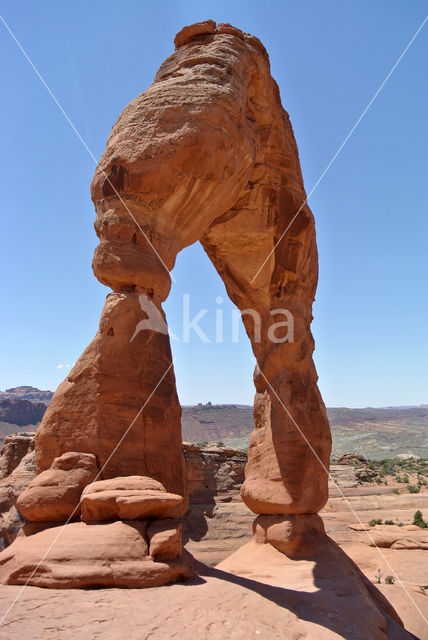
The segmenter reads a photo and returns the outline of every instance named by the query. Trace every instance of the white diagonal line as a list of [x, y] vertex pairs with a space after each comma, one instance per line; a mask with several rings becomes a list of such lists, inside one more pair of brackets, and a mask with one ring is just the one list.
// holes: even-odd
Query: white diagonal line
[[[2, 626], [6, 618], [11, 611], [22, 594], [24, 590], [54, 545], [60, 537], [65, 528], [73, 517], [80, 506], [82, 497], [80, 497], [79, 502], [65, 523], [61, 527], [54, 539], [50, 544], [35, 568], [3, 616], [0, 621], [0, 626]], [[161, 378], [146, 400], [141, 408], [120, 439], [95, 478], [92, 482], [94, 482], [98, 479], [109, 462], [143, 411], [173, 365], [172, 361]]]
[[[350, 502], [346, 497], [337, 483], [335, 482], [330, 473], [309, 441], [292, 416], [269, 381], [259, 366], [258, 369], [262, 376], [293, 423], [295, 427], [306, 443], [327, 475], [329, 479], [334, 485], [357, 520], [364, 528], [365, 526]], [[393, 568], [376, 543], [373, 537], [367, 529], [364, 529], [366, 534], [377, 550], [385, 563], [389, 568], [408, 597], [427, 625], [428, 625], [428, 621]]]
[[125, 208], [129, 215], [143, 235], [157, 257], [170, 276], [173, 282], [176, 282], [172, 273], [168, 268], [156, 249], [127, 205], [105, 172], [102, 168], [84, 139], [58, 100], [25, 50], [9, 26], [0, 14], [0, 19], [24, 56], [41, 82], [53, 100], [68, 123], [86, 150], [108, 182], [118, 198]]
[[351, 129], [323, 172], [290, 222], [252, 279], [250, 284], [252, 284], [286, 234], [289, 229], [311, 196], [317, 188], [332, 165], [364, 117], [400, 62], [424, 26], [428, 19], [428, 15], [427, 15], [387, 75]]

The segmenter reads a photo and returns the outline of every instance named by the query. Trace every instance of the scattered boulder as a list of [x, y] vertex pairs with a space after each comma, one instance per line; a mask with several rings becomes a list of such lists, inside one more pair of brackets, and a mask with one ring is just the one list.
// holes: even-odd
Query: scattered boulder
[[361, 464], [359, 463], [367, 464], [368, 460], [363, 456], [358, 454], [346, 453], [345, 453], [338, 458], [336, 464], [345, 465], [354, 464]]
[[147, 536], [149, 543], [149, 552], [151, 557], [156, 560], [163, 559], [174, 559], [180, 557], [183, 549], [182, 540], [182, 524], [178, 521], [174, 519], [165, 519], [163, 520], [155, 520], [148, 523], [147, 532]]
[[184, 579], [188, 579], [194, 575], [188, 556], [174, 560], [153, 561], [148, 555], [148, 547], [146, 537], [146, 523], [142, 522], [116, 521], [118, 522], [88, 525], [82, 522], [69, 523], [65, 526], [51, 527], [28, 536], [23, 529], [14, 542], [2, 553], [0, 569], [0, 581], [4, 584], [27, 584], [52, 588], [117, 587], [131, 587], [138, 588], [158, 586]]
[[371, 481], [379, 475], [377, 470], [376, 472], [376, 470], [365, 467], [356, 470], [355, 475], [356, 479], [361, 482], [369, 482]]
[[170, 518], [182, 515], [185, 508], [185, 503], [183, 497], [175, 494], [167, 493], [164, 486], [151, 478], [143, 476], [130, 476], [110, 479], [93, 483], [87, 486], [83, 492], [81, 502], [82, 518], [85, 522], [117, 520], [115, 519], [132, 520], [137, 519], [142, 520], [150, 518]]
[[17, 500], [17, 507], [22, 516], [28, 520], [35, 522], [64, 522], [71, 517], [77, 518], [80, 514], [80, 499], [83, 489], [94, 480], [99, 472], [94, 455], [90, 453], [68, 452], [54, 459], [50, 469], [39, 474], [30, 482], [26, 490], [21, 493]]

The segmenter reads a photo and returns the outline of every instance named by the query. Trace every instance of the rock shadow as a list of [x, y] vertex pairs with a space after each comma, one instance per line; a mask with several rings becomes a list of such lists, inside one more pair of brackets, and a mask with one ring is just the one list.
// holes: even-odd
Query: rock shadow
[[272, 585], [250, 578], [239, 576], [217, 568], [211, 568], [198, 561], [195, 568], [201, 578], [208, 577], [224, 580], [255, 592], [279, 606], [297, 615], [299, 619], [317, 624], [336, 633], [346, 640], [387, 640], [419, 640], [410, 632], [405, 630], [398, 615], [385, 597], [366, 577], [352, 560], [327, 535], [325, 542], [321, 543], [315, 555], [299, 555], [295, 560], [307, 560], [315, 563], [313, 570], [314, 585], [319, 589], [313, 592], [296, 590]]

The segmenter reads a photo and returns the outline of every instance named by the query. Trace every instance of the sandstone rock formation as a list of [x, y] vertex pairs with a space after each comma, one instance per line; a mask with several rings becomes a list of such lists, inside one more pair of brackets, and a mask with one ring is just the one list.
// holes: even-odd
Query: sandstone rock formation
[[30, 449], [34, 449], [34, 432], [25, 432], [10, 435], [5, 438], [4, 443], [0, 451], [0, 479], [5, 478], [13, 472], [20, 463], [23, 457], [27, 454]]
[[399, 550], [408, 550], [415, 549], [428, 550], [428, 530], [414, 525], [404, 525], [400, 526], [388, 524], [390, 525], [377, 525], [373, 527], [368, 526], [366, 527], [359, 525], [349, 525], [350, 528], [356, 531], [365, 531], [369, 532], [369, 536], [364, 536], [364, 541], [371, 546], [375, 547], [388, 548]]
[[162, 484], [150, 478], [142, 476], [130, 476], [122, 478], [117, 478], [91, 483], [83, 491], [81, 504], [82, 512], [82, 520], [86, 522], [103, 521], [110, 521], [118, 519], [127, 520], [143, 520], [149, 517], [168, 518], [179, 516], [183, 514], [184, 501], [183, 497], [175, 494], [167, 493]]
[[[18, 461], [18, 465], [14, 468], [10, 475], [0, 480], [0, 550], [13, 542], [22, 526], [23, 522], [15, 506], [17, 498], [28, 485], [35, 475], [34, 446], [34, 434], [27, 433], [24, 437], [22, 433], [11, 436], [8, 442], [2, 450], [6, 460], [6, 462], [3, 457], [3, 468], [10, 466], [11, 460], [13, 461], [13, 467], [22, 453], [22, 458]], [[11, 451], [14, 453], [11, 457], [9, 455]]]
[[17, 507], [21, 514], [28, 520], [34, 522], [63, 522], [70, 518], [78, 518], [80, 514], [80, 500], [83, 489], [96, 478], [98, 470], [94, 454], [69, 452], [54, 459], [50, 469], [39, 474], [31, 481], [26, 489], [17, 499]]
[[30, 530], [28, 536], [25, 528], [21, 530], [16, 541], [1, 553], [2, 571], [2, 582], [8, 584], [26, 584], [55, 588], [98, 587], [101, 586], [152, 587], [192, 577], [194, 572], [186, 555], [177, 559], [177, 548], [172, 549], [165, 546], [163, 553], [159, 554], [159, 545], [155, 543], [156, 560], [151, 558], [146, 533], [147, 523], [142, 521], [117, 521], [110, 523], [94, 524], [88, 525], [81, 522], [70, 523], [64, 527], [52, 527], [39, 531]]
[[[256, 395], [254, 413], [256, 427], [250, 443], [249, 460], [241, 496], [255, 513], [316, 513], [327, 500], [327, 475], [313, 453], [328, 467], [331, 438], [324, 406], [316, 385], [317, 377], [312, 358], [311, 311], [317, 280], [317, 258], [314, 221], [306, 199], [295, 140], [287, 113], [282, 108], [278, 88], [270, 73], [268, 55], [259, 40], [232, 27], [209, 21], [185, 28], [175, 39], [176, 51], [163, 63], [152, 85], [126, 107], [113, 128], [92, 182], [92, 196], [97, 212], [95, 227], [100, 240], [92, 263], [96, 277], [115, 291], [107, 297], [98, 333], [53, 397], [37, 435], [37, 471], [48, 469], [53, 458], [70, 449], [95, 453], [104, 479], [132, 474], [150, 476], [161, 482], [169, 492], [184, 495], [180, 432], [180, 409], [176, 392], [168, 334], [158, 331], [134, 331], [144, 316], [139, 303], [151, 304], [161, 319], [165, 319], [161, 305], [171, 289], [170, 272], [178, 252], [199, 239], [225, 284], [229, 295], [239, 308], [258, 363], [255, 374]], [[274, 328], [279, 319], [271, 313], [286, 308], [294, 318], [294, 341], [280, 341], [285, 329]], [[120, 451], [109, 459], [111, 452], [135, 418], [135, 422], [120, 447]], [[260, 332], [247, 310], [257, 311], [261, 320]], [[311, 445], [305, 442], [293, 419]]]
[[[296, 567], [297, 588], [304, 590], [313, 567], [318, 573], [321, 594], [311, 605], [338, 619], [330, 628], [336, 632], [338, 624], [350, 625], [349, 615], [354, 609], [368, 620], [359, 637], [385, 638], [389, 622], [398, 626], [400, 619], [327, 537], [317, 514], [328, 498], [327, 470], [331, 447], [330, 431], [312, 357], [314, 346], [310, 328], [317, 277], [317, 256], [314, 221], [306, 200], [297, 149], [288, 115], [283, 109], [277, 85], [271, 77], [267, 53], [258, 39], [228, 25], [208, 21], [184, 28], [175, 38], [176, 50], [161, 66], [152, 85], [126, 107], [114, 126], [92, 182], [92, 197], [96, 210], [95, 228], [100, 240], [92, 262], [95, 276], [114, 291], [107, 296], [98, 332], [53, 397], [36, 436], [37, 477], [18, 501], [32, 521], [0, 556], [0, 580], [5, 583], [55, 587], [111, 586], [156, 586], [192, 575], [186, 555], [181, 553], [181, 528], [179, 522], [161, 522], [183, 514], [187, 505], [180, 427], [180, 407], [175, 387], [169, 339], [162, 304], [171, 289], [170, 274], [179, 251], [199, 240], [224, 282], [230, 299], [239, 307], [256, 358], [254, 423], [241, 495], [246, 505], [257, 515], [253, 539], [221, 567], [229, 578], [265, 574], [285, 590], [290, 567]], [[55, 514], [50, 497], [63, 486], [77, 488], [61, 518], [82, 492], [82, 520], [62, 527], [39, 524], [37, 504]], [[102, 482], [88, 480], [74, 484], [57, 478], [44, 484], [60, 460], [70, 456], [94, 456]], [[277, 313], [292, 319], [292, 334], [278, 323]], [[310, 571], [299, 583], [299, 560], [307, 561]], [[341, 593], [336, 596], [331, 580], [341, 580]], [[343, 608], [343, 591], [350, 600]]]

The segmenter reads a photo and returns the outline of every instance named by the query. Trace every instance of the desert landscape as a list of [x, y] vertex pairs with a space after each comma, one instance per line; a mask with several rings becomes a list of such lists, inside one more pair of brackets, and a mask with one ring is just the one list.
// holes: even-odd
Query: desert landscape
[[[361, 456], [347, 455], [330, 466], [329, 501], [320, 513], [327, 533], [359, 567], [367, 578], [392, 604], [408, 630], [418, 638], [426, 638], [424, 616], [428, 615], [426, 556], [428, 548], [428, 528], [422, 527], [424, 514], [428, 517], [427, 460], [403, 458], [376, 465]], [[184, 443], [183, 448], [190, 505], [183, 521], [183, 543], [203, 569], [202, 578], [208, 582], [209, 592], [190, 609], [196, 620], [203, 618], [206, 627], [195, 627], [196, 632], [210, 638], [224, 631], [224, 623], [212, 617], [216, 586], [223, 577], [213, 569], [250, 539], [254, 514], [242, 503], [239, 490], [244, 480], [246, 453], [220, 445]], [[10, 615], [3, 637], [69, 639], [77, 630], [81, 638], [118, 637], [123, 624], [135, 625], [138, 629], [131, 638], [141, 638], [141, 624], [150, 637], [162, 639], [176, 631], [158, 612], [159, 596], [153, 598], [138, 590], [132, 591], [132, 600], [124, 591], [107, 589], [86, 592], [80, 596], [76, 591], [47, 590], [26, 586]], [[15, 506], [17, 498], [35, 475], [34, 452], [34, 433], [7, 436], [0, 454], [0, 537], [2, 548], [12, 543], [23, 524]], [[282, 626], [291, 623], [284, 612], [268, 606], [264, 612], [258, 636], [268, 638], [283, 638]], [[187, 619], [190, 602], [181, 599], [179, 585], [166, 587], [168, 600], [174, 603], [174, 615]], [[244, 601], [245, 585], [222, 583], [221, 590], [238, 602]], [[2, 609], [7, 609], [13, 598], [21, 592], [19, 586], [0, 590]], [[246, 622], [243, 614], [238, 620], [244, 631], [239, 635], [235, 624], [228, 631], [238, 637], [254, 634], [257, 629], [245, 627]], [[151, 613], [135, 613], [139, 602], [150, 607]], [[27, 610], [37, 610], [40, 615], [38, 621], [28, 620]], [[417, 487], [421, 483], [418, 493], [408, 491], [409, 482]], [[413, 524], [417, 511], [422, 513], [418, 526]], [[224, 601], [217, 601], [217, 606], [224, 610]], [[410, 482], [400, 481], [407, 476]]]
[[[97, 160], [4, 19], [2, 23], [95, 163], [91, 189], [97, 239], [91, 267], [98, 282], [107, 288], [96, 333], [78, 357], [55, 365], [65, 376], [55, 391], [8, 385], [0, 395], [0, 636], [6, 640], [95, 640], [223, 639], [428, 640], [428, 404], [357, 408], [325, 407], [314, 357], [313, 312], [318, 284], [319, 261], [315, 217], [307, 202], [425, 24], [427, 15], [313, 188], [306, 191], [296, 138], [265, 44], [253, 34], [228, 22], [203, 19], [180, 28], [150, 85], [122, 109]], [[192, 321], [184, 294], [182, 345], [166, 319], [178, 255], [196, 244], [203, 249], [233, 306], [254, 358], [254, 405], [180, 401], [175, 372], [176, 353], [192, 353], [188, 338], [192, 329], [204, 345], [210, 342], [197, 323], [208, 311], [202, 308]], [[223, 344], [223, 297], [216, 296], [216, 344]], [[344, 322], [328, 335], [347, 334], [346, 351], [358, 337]], [[344, 354], [341, 371], [354, 374]], [[342, 286], [336, 291], [339, 304], [346, 304]], [[377, 306], [367, 298], [367, 317]], [[422, 398], [408, 389], [403, 398]], [[221, 369], [225, 377], [232, 358]]]
[[[337, 543], [395, 608], [406, 628], [418, 638], [426, 638], [424, 617], [428, 615], [426, 555], [428, 548], [428, 528], [424, 527], [424, 517], [428, 520], [428, 460], [424, 455], [427, 445], [427, 408], [391, 408], [385, 409], [327, 409], [333, 434], [332, 461], [330, 467], [329, 500], [320, 513], [328, 536]], [[211, 603], [217, 578], [213, 569], [250, 539], [254, 515], [240, 499], [240, 489], [243, 483], [247, 458], [245, 450], [252, 427], [252, 409], [244, 406], [201, 404], [194, 407], [182, 407], [183, 450], [190, 506], [183, 520], [183, 540], [185, 547], [200, 564], [212, 591], [203, 602], [207, 630], [216, 628], [218, 621], [210, 619]], [[92, 596], [82, 601], [75, 592], [64, 599], [63, 593], [27, 587], [20, 597], [5, 631], [11, 639], [23, 633], [29, 638], [68, 638], [77, 628], [84, 638], [118, 634], [125, 620], [134, 615], [120, 591], [96, 590], [96, 615], [87, 620]], [[0, 393], [0, 407], [3, 417], [19, 416], [24, 424], [2, 422], [4, 442], [0, 455], [0, 543], [3, 549], [12, 543], [24, 523], [15, 506], [17, 498], [35, 475], [34, 438], [37, 423], [26, 422], [33, 414], [26, 403], [44, 404], [43, 414], [53, 394], [33, 387], [20, 387]], [[283, 637], [276, 627], [285, 624], [284, 613], [269, 611], [264, 614], [272, 619], [259, 628], [266, 638]], [[174, 631], [155, 621], [154, 617], [136, 616], [132, 624], [145, 624], [154, 638], [163, 638]], [[24, 620], [29, 606], [43, 613], [39, 625], [27, 626]], [[181, 602], [177, 591], [176, 615], [186, 615], [187, 603]], [[5, 609], [11, 596], [8, 588], [1, 596]], [[71, 597], [74, 614], [63, 620]], [[83, 629], [75, 624], [84, 611], [86, 621]], [[399, 457], [374, 458], [376, 451]], [[417, 526], [412, 523], [418, 510], [422, 521]], [[15, 399], [13, 407], [2, 400]], [[140, 592], [135, 590], [135, 600], [141, 598]], [[231, 448], [230, 443], [237, 443], [240, 449]], [[244, 597], [232, 591], [233, 598]], [[165, 587], [174, 591], [177, 587]]]

